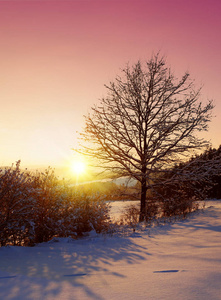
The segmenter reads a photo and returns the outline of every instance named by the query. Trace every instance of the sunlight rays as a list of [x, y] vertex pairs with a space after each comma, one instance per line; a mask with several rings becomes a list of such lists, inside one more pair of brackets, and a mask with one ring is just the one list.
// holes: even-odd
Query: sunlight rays
[[73, 173], [78, 176], [83, 174], [84, 173], [86, 169], [86, 165], [85, 162], [84, 162], [81, 160], [74, 160], [71, 164], [71, 169], [72, 173]]

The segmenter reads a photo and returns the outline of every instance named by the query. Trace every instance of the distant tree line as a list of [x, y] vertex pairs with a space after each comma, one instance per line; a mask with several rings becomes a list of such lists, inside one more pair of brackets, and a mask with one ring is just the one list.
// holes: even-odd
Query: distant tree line
[[[214, 198], [218, 199], [221, 198], [221, 145], [216, 149], [211, 147], [202, 153], [191, 158], [189, 161], [181, 163], [173, 168], [169, 175], [164, 174], [164, 180], [172, 177], [171, 184], [172, 185], [168, 185], [166, 189], [164, 187], [163, 189], [167, 196], [182, 189], [182, 193], [186, 195], [189, 198], [203, 199], [208, 198]], [[215, 176], [211, 171], [210, 168], [214, 168], [215, 167], [220, 171], [217, 171]], [[185, 180], [180, 187], [179, 176], [182, 176]], [[198, 175], [202, 171], [203, 176]], [[179, 182], [179, 190], [177, 186]], [[193, 176], [188, 176], [191, 174]], [[185, 173], [187, 174], [185, 177]]]
[[[221, 172], [218, 173], [220, 174], [211, 176], [211, 182], [206, 184], [207, 190], [207, 197], [210, 198], [221, 199]], [[217, 159], [220, 161], [219, 166], [221, 170], [221, 145], [217, 148], [219, 149], [211, 148], [199, 156], [206, 161], [207, 160], [213, 160]]]
[[[184, 215], [197, 208], [197, 202], [209, 198], [221, 199], [221, 145], [218, 149], [212, 148], [207, 149], [202, 153], [193, 157], [189, 160], [176, 165], [170, 170], [168, 172], [164, 172], [153, 182], [151, 190], [149, 194], [149, 207], [157, 206], [158, 203], [164, 216], [172, 216], [180, 214]], [[214, 173], [214, 168], [216, 169]]]

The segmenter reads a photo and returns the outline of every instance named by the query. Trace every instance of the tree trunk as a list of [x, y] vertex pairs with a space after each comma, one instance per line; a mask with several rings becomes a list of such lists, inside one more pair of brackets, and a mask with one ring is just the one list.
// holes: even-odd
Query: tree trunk
[[139, 222], [143, 222], [145, 220], [146, 208], [146, 193], [147, 189], [146, 184], [146, 178], [147, 177], [143, 176], [141, 184], [141, 196], [140, 211]]

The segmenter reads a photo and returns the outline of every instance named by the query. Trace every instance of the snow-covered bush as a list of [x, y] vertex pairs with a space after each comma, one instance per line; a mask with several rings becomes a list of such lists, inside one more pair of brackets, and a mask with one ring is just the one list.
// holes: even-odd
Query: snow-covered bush
[[175, 195], [177, 196], [166, 199], [162, 202], [162, 213], [163, 217], [167, 217], [178, 216], [176, 215], [182, 216], [185, 218], [187, 214], [198, 209], [199, 205], [197, 202], [193, 201], [193, 199], [185, 199], [183, 196], [179, 197], [179, 195]]
[[88, 205], [89, 210], [88, 212], [90, 215], [91, 216], [89, 220], [90, 220], [90, 226], [98, 233], [100, 233], [106, 231], [108, 228], [109, 223], [110, 219], [109, 214], [109, 206], [105, 200], [98, 195], [94, 194], [96, 195], [91, 196], [88, 202], [89, 206]]
[[161, 187], [156, 190], [155, 196], [159, 205], [160, 211], [159, 209], [159, 214], [164, 217], [181, 216], [185, 218], [187, 214], [194, 211], [198, 209], [199, 205], [198, 206], [198, 201], [203, 200], [203, 196], [204, 194], [200, 192], [201, 190], [194, 187], [195, 182], [180, 182], [175, 178], [173, 183], [173, 180]]
[[89, 231], [94, 230], [99, 233], [106, 230], [109, 223], [109, 216], [108, 214], [109, 210], [108, 205], [105, 200], [96, 195], [91, 196], [91, 195], [84, 194], [77, 192], [72, 188], [66, 188], [61, 192], [62, 202], [62, 208], [60, 211], [60, 217], [58, 235], [61, 236], [81, 236]]
[[20, 169], [20, 161], [17, 161], [15, 168], [13, 165], [9, 168], [0, 169], [0, 247], [9, 243], [20, 245], [27, 239], [32, 231], [32, 208], [33, 210], [32, 192], [30, 189], [30, 184], [32, 180], [30, 173], [26, 172], [22, 172]]
[[36, 172], [34, 175], [26, 171], [22, 172], [20, 169], [20, 162], [17, 162], [15, 167], [0, 170], [0, 247], [8, 244], [19, 245], [32, 245], [50, 240], [54, 236], [64, 237], [71, 236], [81, 236], [85, 233], [94, 230], [101, 232], [105, 230], [108, 225], [108, 207], [105, 201], [99, 197], [94, 195], [93, 197], [85, 194], [81, 194], [73, 188], [59, 182], [55, 175], [53, 170], [49, 168], [43, 172]]
[[104, 231], [108, 223], [108, 209], [105, 201], [95, 196], [92, 197], [77, 191], [73, 187], [69, 187], [65, 182], [61, 185], [55, 176], [53, 170], [49, 169], [39, 175], [35, 183], [36, 194], [35, 201], [35, 209], [36, 211], [34, 219], [35, 235], [35, 242], [40, 242], [47, 241], [54, 236], [65, 237], [71, 236], [73, 237], [80, 236], [92, 230], [96, 230], [98, 233]]
[[139, 216], [140, 212], [139, 208], [135, 205], [129, 205], [129, 206], [125, 208], [123, 213], [121, 217], [120, 216], [120, 221], [118, 223], [121, 225], [128, 225], [135, 229], [135, 228], [139, 221]]
[[58, 180], [55, 175], [53, 170], [50, 167], [43, 172], [38, 172], [33, 176], [32, 189], [34, 190], [33, 209], [33, 216], [32, 220], [34, 229], [33, 234], [33, 241], [36, 243], [47, 241], [55, 235], [57, 230], [59, 215], [60, 210], [59, 209], [62, 204], [58, 201], [59, 199]]

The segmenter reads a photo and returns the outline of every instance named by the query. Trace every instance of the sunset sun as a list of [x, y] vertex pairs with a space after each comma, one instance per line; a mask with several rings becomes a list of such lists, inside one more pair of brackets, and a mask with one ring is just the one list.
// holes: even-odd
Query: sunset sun
[[84, 162], [79, 160], [80, 161], [76, 160], [72, 162], [71, 167], [72, 172], [76, 175], [80, 175], [84, 173], [86, 168], [86, 166]]

